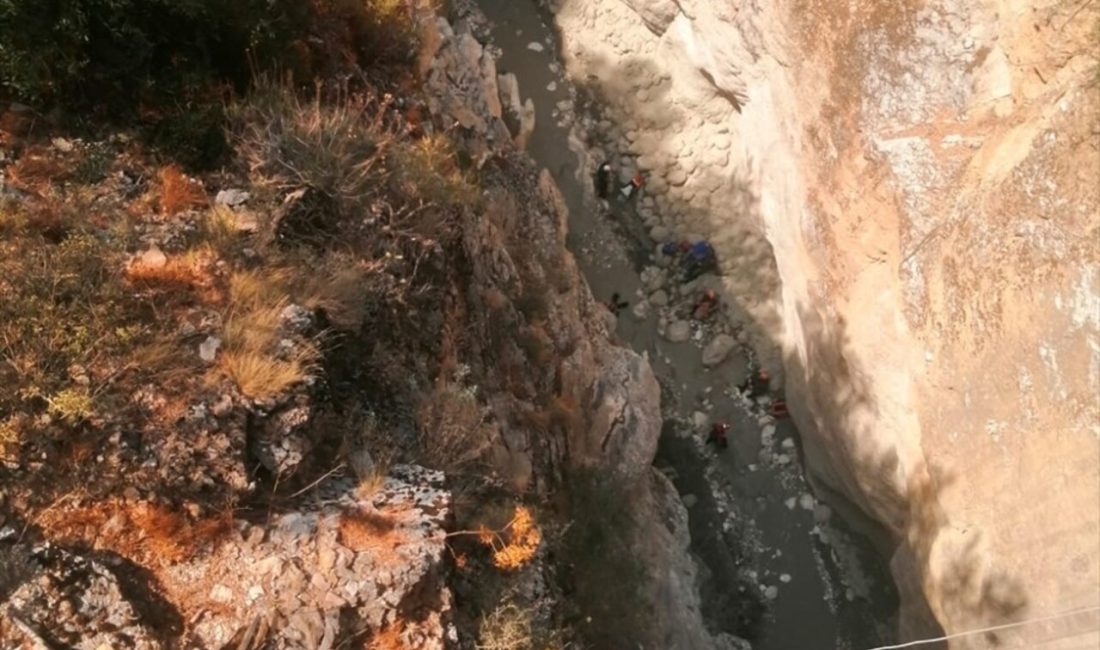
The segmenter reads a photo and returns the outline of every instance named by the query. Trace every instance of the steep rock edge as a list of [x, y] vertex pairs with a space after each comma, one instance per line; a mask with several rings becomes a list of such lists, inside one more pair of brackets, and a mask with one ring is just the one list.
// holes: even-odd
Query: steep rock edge
[[[570, 75], [601, 93], [612, 107], [622, 148], [647, 172], [663, 221], [674, 233], [707, 235], [721, 252], [728, 316], [751, 328], [760, 358], [783, 378], [793, 414], [802, 432], [808, 472], [818, 490], [840, 497], [884, 529], [902, 598], [901, 635], [911, 639], [943, 628], [952, 632], [1097, 606], [1100, 580], [1100, 463], [1096, 400], [1100, 363], [1100, 302], [1096, 285], [1100, 158], [1097, 153], [1094, 37], [1097, 9], [1084, 3], [955, 2], [855, 3], [841, 8], [829, 2], [715, 3], [696, 0], [561, 0], [553, 4]], [[1006, 643], [1076, 648], [1100, 637], [1095, 611], [998, 635]], [[953, 640], [952, 647], [987, 647], [981, 636]]]
[[[551, 364], [534, 364], [524, 369], [534, 394], [553, 393], [560, 404], [576, 405], [580, 417], [548, 438], [540, 431], [522, 427], [503, 427], [488, 452], [496, 471], [512, 486], [542, 490], [568, 477], [570, 470], [585, 468], [616, 475], [631, 498], [632, 511], [637, 524], [631, 545], [650, 573], [644, 585], [652, 611], [647, 621], [650, 647], [698, 649], [743, 647], [743, 642], [725, 633], [712, 637], [701, 618], [695, 563], [690, 555], [686, 508], [668, 479], [652, 466], [662, 425], [659, 385], [647, 359], [612, 340], [613, 317], [592, 295], [566, 245], [568, 208], [548, 170], [535, 171], [529, 158], [519, 150], [530, 131], [530, 110], [523, 109], [509, 76], [498, 77], [491, 53], [481, 48], [472, 32], [485, 18], [470, 3], [459, 3], [457, 12], [464, 17], [452, 27], [443, 19], [425, 26], [424, 42], [436, 50], [428, 77], [429, 92], [437, 99], [436, 109], [462, 124], [473, 115], [486, 124], [485, 129], [472, 128], [473, 148], [504, 160], [496, 169], [507, 175], [516, 191], [502, 203], [505, 224], [488, 217], [479, 223], [480, 232], [465, 241], [470, 256], [472, 287], [507, 287], [517, 283], [551, 288], [541, 331], [560, 353]], [[491, 400], [498, 421], [507, 422], [530, 405], [498, 395]], [[508, 241], [508, 232], [518, 233], [524, 244]]]
[[[476, 309], [491, 317], [470, 319], [484, 330], [460, 333], [475, 374], [486, 381], [491, 439], [469, 440], [513, 493], [547, 494], [574, 467], [618, 474], [636, 501], [635, 551], [655, 570], [646, 588], [654, 605], [651, 647], [704, 648], [737, 646], [731, 637], [710, 638], [699, 615], [694, 564], [687, 551], [686, 510], [666, 478], [652, 468], [661, 423], [658, 386], [647, 360], [611, 341], [606, 309], [594, 300], [565, 247], [566, 210], [549, 174], [536, 169], [512, 142], [523, 138], [526, 108], [499, 87], [494, 62], [463, 20], [452, 25], [425, 12], [425, 49], [420, 61], [429, 113], [458, 132], [462, 150], [484, 176], [488, 208], [464, 226], [462, 284], [453, 287], [453, 309]], [[137, 536], [121, 509], [158, 512], [137, 493], [104, 504], [103, 526], [82, 526], [79, 537], [97, 541], [76, 553], [52, 543], [24, 544], [18, 525], [0, 528], [0, 636], [42, 648], [56, 642], [91, 648], [104, 644], [141, 647], [329, 648], [355, 637], [396, 634], [405, 647], [438, 648], [456, 644], [444, 540], [453, 506], [441, 472], [398, 464], [374, 493], [364, 493], [352, 479], [323, 476], [261, 524], [238, 520], [201, 555], [161, 566], [156, 557], [138, 562], [97, 543], [101, 538]], [[301, 424], [308, 419], [311, 395], [304, 387], [275, 399], [277, 415], [258, 438], [256, 454], [275, 469], [291, 468], [310, 456]], [[534, 348], [554, 350], [547, 363], [510, 366], [490, 354], [494, 345], [516, 349], [514, 325], [538, 341]], [[555, 396], [575, 406], [581, 417], [565, 426], [520, 426], [519, 421], [536, 420], [539, 398]], [[537, 324], [524, 314], [523, 298], [546, 300]], [[237, 477], [245, 455], [242, 435], [228, 464]], [[196, 419], [211, 420], [219, 410], [202, 401], [193, 407]], [[514, 134], [505, 123], [508, 109], [517, 114]], [[230, 402], [224, 410], [243, 416]]]

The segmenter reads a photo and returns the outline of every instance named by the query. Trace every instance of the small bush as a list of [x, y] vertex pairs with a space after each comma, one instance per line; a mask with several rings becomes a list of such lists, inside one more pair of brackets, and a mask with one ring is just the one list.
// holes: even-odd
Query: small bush
[[527, 650], [533, 647], [532, 630], [532, 617], [530, 612], [512, 603], [506, 603], [499, 606], [482, 619], [479, 629], [479, 640], [475, 647], [479, 650]]
[[420, 433], [421, 458], [429, 466], [443, 469], [454, 470], [467, 466], [479, 458], [489, 443], [490, 429], [486, 424], [487, 409], [482, 406], [476, 395], [476, 387], [464, 386], [461, 377], [442, 379], [434, 391], [423, 399], [417, 412], [417, 422]]

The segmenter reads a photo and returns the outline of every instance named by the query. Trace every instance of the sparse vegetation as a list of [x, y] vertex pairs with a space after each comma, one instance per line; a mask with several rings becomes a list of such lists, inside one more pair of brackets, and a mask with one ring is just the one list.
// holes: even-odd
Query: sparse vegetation
[[487, 410], [478, 399], [476, 386], [465, 385], [465, 373], [460, 370], [453, 377], [440, 379], [434, 391], [423, 399], [417, 413], [417, 419], [422, 438], [421, 446], [424, 462], [430, 466], [455, 470], [465, 467], [477, 460], [489, 443], [490, 428], [486, 424]]
[[[543, 395], [556, 358], [546, 274], [539, 259], [518, 259], [520, 278], [477, 272], [484, 182], [508, 183], [467, 133], [440, 128], [408, 87], [401, 103], [377, 88], [394, 88], [373, 71], [356, 70], [336, 84], [314, 78], [371, 57], [389, 67], [411, 60], [415, 28], [404, 0], [277, 0], [257, 19], [254, 0], [231, 6], [200, 0], [172, 6], [160, 0], [66, 0], [37, 16], [28, 0], [0, 0], [0, 94], [32, 101], [36, 121], [53, 105], [95, 123], [104, 108], [124, 122], [140, 121], [143, 138], [51, 132], [67, 122], [49, 119], [2, 142], [18, 142], [0, 169], [14, 199], [0, 207], [0, 382], [9, 390], [0, 391], [0, 462], [29, 478], [17, 516], [31, 523], [30, 535], [118, 554], [142, 567], [160, 567], [196, 558], [233, 530], [232, 509], [248, 510], [251, 523], [332, 477], [356, 477], [355, 495], [366, 504], [383, 488], [390, 463], [411, 461], [448, 470], [453, 480], [481, 481], [502, 437], [495, 396], [541, 413], [539, 436], [577, 425], [573, 405]], [[508, 488], [496, 516], [471, 523], [465, 543], [478, 566], [506, 581], [540, 568], [536, 560], [549, 532]], [[397, 561], [408, 531], [404, 513], [377, 506], [341, 512], [338, 543]], [[298, 404], [309, 405], [292, 434], [307, 437], [308, 458], [290, 472], [277, 471], [252, 445]], [[523, 612], [518, 602], [496, 608], [498, 593], [469, 614], [471, 639], [483, 612], [482, 647], [511, 648], [508, 616]], [[522, 622], [535, 648], [553, 647], [546, 610]], [[20, 20], [31, 33], [56, 35], [31, 62], [28, 38], [3, 39]], [[373, 645], [398, 643], [400, 622], [373, 636]], [[245, 189], [248, 198], [215, 205], [216, 190]], [[503, 220], [500, 237], [515, 238], [519, 220], [514, 214]], [[274, 41], [286, 48], [282, 58], [263, 54]], [[267, 57], [250, 70], [239, 54]], [[226, 514], [210, 516], [211, 503], [226, 503]], [[49, 24], [49, 12], [76, 22]], [[199, 27], [210, 29], [209, 42], [196, 40]], [[284, 73], [276, 83], [270, 70], [278, 63]]]
[[480, 650], [527, 650], [533, 647], [531, 614], [514, 603], [504, 603], [482, 618], [479, 630], [479, 641], [476, 647]]
[[634, 647], [645, 638], [651, 605], [645, 587], [647, 583], [647, 568], [631, 547], [637, 526], [633, 517], [628, 487], [613, 475], [580, 470], [568, 479], [571, 523], [562, 542], [563, 560], [570, 569], [571, 578], [565, 588], [577, 610], [577, 619], [573, 628], [593, 647]]

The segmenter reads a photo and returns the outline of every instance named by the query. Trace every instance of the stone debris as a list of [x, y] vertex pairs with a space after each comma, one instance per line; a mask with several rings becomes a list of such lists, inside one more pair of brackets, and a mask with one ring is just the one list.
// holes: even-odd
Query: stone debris
[[736, 340], [732, 337], [726, 334], [720, 334], [713, 339], [704, 348], [702, 354], [702, 361], [704, 366], [709, 367], [713, 367], [723, 363], [736, 346]]
[[14, 628], [12, 638], [20, 639], [26, 647], [44, 650], [57, 647], [97, 650], [101, 648], [132, 648], [136, 650], [153, 650], [165, 647], [154, 628], [141, 620], [142, 603], [133, 602], [114, 571], [105, 564], [61, 549], [48, 543], [32, 548], [0, 541], [0, 571], [5, 589], [0, 594], [0, 631], [7, 627]]
[[670, 342], [677, 343], [682, 343], [688, 341], [691, 337], [691, 325], [686, 321], [677, 321], [670, 324], [666, 331], [665, 336]]
[[221, 647], [260, 618], [269, 630], [270, 648], [299, 648], [304, 640], [314, 639], [314, 647], [325, 647], [321, 640], [364, 629], [378, 630], [394, 620], [396, 606], [402, 606], [408, 647], [443, 649], [448, 631], [446, 619], [451, 597], [444, 581], [444, 526], [450, 510], [450, 495], [443, 487], [443, 473], [409, 465], [397, 465], [375, 494], [357, 495], [354, 481], [336, 478], [317, 487], [314, 497], [299, 510], [276, 516], [268, 525], [239, 524], [233, 537], [201, 564], [184, 564], [170, 568], [168, 578], [182, 585], [206, 579], [216, 579], [209, 598], [218, 603], [193, 628], [203, 647]]
[[202, 361], [209, 364], [214, 362], [218, 351], [223, 343], [220, 338], [210, 335], [199, 346], [199, 356]]
[[225, 189], [219, 191], [215, 198], [215, 203], [219, 205], [224, 205], [230, 207], [238, 207], [248, 202], [251, 197], [250, 192], [240, 189]]
[[543, 52], [545, 48], [541, 43], [536, 41], [532, 41], [527, 45], [527, 49], [536, 52]]

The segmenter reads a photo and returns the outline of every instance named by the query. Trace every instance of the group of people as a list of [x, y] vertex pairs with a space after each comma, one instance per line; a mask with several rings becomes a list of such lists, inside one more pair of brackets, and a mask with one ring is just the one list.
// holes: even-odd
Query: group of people
[[[768, 394], [770, 390], [770, 376], [766, 368], [761, 368], [749, 375], [737, 388], [742, 395], [754, 400]], [[719, 449], [728, 449], [728, 437], [730, 426], [727, 421], [720, 421], [713, 424], [707, 438], [707, 444], [714, 444]], [[770, 414], [777, 418], [787, 417], [788, 413], [786, 404], [783, 399], [773, 399], [770, 404]]]
[[[664, 242], [660, 253], [678, 260], [684, 282], [691, 282], [706, 273], [717, 271], [717, 256], [712, 245], [704, 240], [694, 242], [683, 240]], [[741, 394], [753, 400], [768, 394], [770, 387], [770, 377], [766, 368], [761, 368], [748, 376], [738, 389]], [[701, 321], [707, 320], [716, 310], [719, 304], [717, 292], [712, 289], [704, 289], [698, 296], [692, 308], [692, 318]], [[607, 199], [612, 195], [614, 177], [612, 165], [604, 161], [597, 169], [594, 181], [596, 193], [601, 199]], [[713, 424], [707, 439], [707, 444], [714, 444], [720, 449], [728, 449], [729, 422], [720, 421]], [[624, 201], [633, 198], [645, 186], [645, 177], [638, 171], [630, 179], [616, 188]], [[613, 293], [610, 299], [603, 304], [616, 316], [629, 305], [618, 293]], [[781, 399], [771, 401], [770, 411], [774, 417], [785, 417], [787, 413], [785, 402]]]

